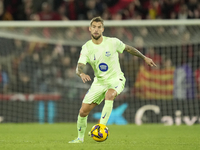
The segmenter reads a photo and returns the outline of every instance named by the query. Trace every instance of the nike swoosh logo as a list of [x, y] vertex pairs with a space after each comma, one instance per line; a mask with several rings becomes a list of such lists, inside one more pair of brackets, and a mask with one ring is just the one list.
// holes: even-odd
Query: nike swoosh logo
[[104, 119], [107, 113], [102, 117]]

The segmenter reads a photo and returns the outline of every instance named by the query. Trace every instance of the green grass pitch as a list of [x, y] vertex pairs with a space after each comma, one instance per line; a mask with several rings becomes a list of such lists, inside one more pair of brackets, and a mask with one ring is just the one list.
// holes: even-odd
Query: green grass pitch
[[[105, 142], [96, 142], [90, 137], [86, 134], [84, 143], [78, 144], [68, 144], [68, 141], [73, 140], [77, 136], [76, 125], [75, 123], [58, 123], [54, 124], [0, 124], [0, 150], [93, 150], [91, 149], [98, 150], [200, 150], [200, 126], [198, 125], [188, 126], [184, 125], [178, 126], [165, 126], [161, 124], [151, 124], [138, 126], [133, 124], [125, 125], [108, 125], [110, 135]], [[94, 124], [89, 123], [86, 132], [87, 134]]]

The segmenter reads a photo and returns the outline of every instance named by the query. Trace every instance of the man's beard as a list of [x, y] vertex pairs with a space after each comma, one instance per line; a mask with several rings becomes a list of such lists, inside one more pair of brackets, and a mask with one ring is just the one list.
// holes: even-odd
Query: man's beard
[[93, 38], [93, 39], [97, 40], [102, 36], [100, 35], [96, 37], [95, 36], [91, 34]]

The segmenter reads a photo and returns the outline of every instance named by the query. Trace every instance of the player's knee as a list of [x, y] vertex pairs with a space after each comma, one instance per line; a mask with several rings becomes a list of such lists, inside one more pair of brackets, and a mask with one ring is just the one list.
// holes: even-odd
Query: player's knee
[[107, 94], [105, 97], [106, 100], [114, 100], [116, 96], [116, 94], [114, 93], [109, 93], [111, 94]]
[[88, 114], [89, 113], [85, 111], [81, 109], [80, 108], [79, 115], [82, 117], [86, 117]]
[[107, 100], [114, 100], [115, 96], [111, 95], [107, 95], [105, 98]]
[[106, 92], [105, 99], [108, 100], [114, 100], [117, 95], [117, 92], [115, 90], [111, 89], [110, 91], [110, 89]]

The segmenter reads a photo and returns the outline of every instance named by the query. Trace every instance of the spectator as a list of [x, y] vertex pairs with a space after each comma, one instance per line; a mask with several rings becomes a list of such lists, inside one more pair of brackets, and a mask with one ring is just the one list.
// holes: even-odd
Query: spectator
[[133, 19], [134, 20], [140, 20], [144, 17], [140, 14], [144, 11], [141, 9], [140, 2], [137, 0], [135, 1], [130, 3], [127, 8], [122, 11], [123, 13], [123, 15], [124, 19], [129, 20]]
[[164, 19], [169, 19], [170, 17], [170, 15], [173, 10], [173, 5], [172, 1], [168, 0], [164, 0], [162, 5], [161, 8], [163, 16], [161, 17]]
[[85, 6], [86, 0], [80, 0], [82, 1], [78, 0], [69, 0], [66, 5], [68, 12], [68, 16], [70, 20], [82, 20], [86, 19], [86, 13], [85, 15], [86, 11]]
[[0, 20], [13, 20], [12, 14], [5, 9], [4, 6], [4, 2], [2, 1], [0, 1]]
[[112, 15], [111, 19], [114, 20], [122, 20], [123, 18], [122, 14], [119, 12], [117, 13]]
[[42, 11], [38, 13], [38, 14], [40, 18], [40, 20], [44, 20], [42, 21], [47, 20], [61, 20], [61, 16], [56, 12], [53, 11], [52, 8], [51, 4], [47, 2], [43, 2], [42, 5]]
[[108, 8], [105, 8], [102, 13], [102, 18], [105, 20], [110, 20], [111, 18], [111, 14], [109, 12]]
[[14, 55], [18, 57], [24, 52], [24, 47], [26, 42], [23, 41], [18, 39], [14, 39], [14, 44], [15, 50], [14, 51]]
[[187, 4], [189, 11], [189, 18], [194, 19], [199, 19], [200, 17], [200, 2], [196, 3], [198, 2], [195, 0], [191, 0], [188, 2], [188, 6]]
[[172, 11], [170, 14], [170, 18], [168, 19], [177, 19], [177, 15], [176, 12]]
[[159, 3], [159, 1], [155, 0], [151, 0], [150, 3], [148, 17], [150, 19], [156, 19], [161, 18], [161, 7]]
[[175, 99], [182, 100], [189, 99], [189, 100], [194, 98], [195, 94], [194, 93], [194, 78], [192, 69], [190, 65], [186, 63], [176, 68], [174, 75], [174, 92], [173, 90], [174, 97]]
[[5, 56], [3, 57], [9, 56], [12, 52], [13, 54], [14, 48], [13, 40], [12, 39], [8, 39], [1, 37], [0, 38], [0, 56]]
[[18, 70], [19, 72], [18, 68], [20, 63], [24, 58], [26, 54], [25, 55], [25, 50], [24, 48], [26, 45], [28, 43], [23, 41], [16, 39], [14, 41], [14, 52], [12, 53], [14, 56], [11, 63], [12, 65], [12, 70], [13, 78], [17, 78], [16, 77], [18, 74]]
[[180, 10], [177, 15], [177, 18], [180, 19], [188, 19], [188, 10], [187, 5], [183, 4], [182, 6], [181, 4]]
[[20, 62], [19, 67], [19, 74], [22, 73], [29, 77], [30, 79], [31, 91], [33, 92], [37, 91], [36, 89], [38, 88], [36, 84], [37, 83], [35, 79], [36, 79], [35, 76], [35, 74], [40, 66], [41, 65], [39, 53], [37, 52], [33, 52], [32, 54], [26, 55], [26, 57]]
[[[22, 0], [3, 0], [5, 11], [10, 13], [12, 16], [13, 20], [21, 20], [21, 16], [20, 18], [21, 13], [23, 13], [21, 10], [21, 6], [23, 5]], [[2, 0], [1, 1], [2, 3]]]
[[65, 32], [65, 36], [66, 40], [70, 40], [68, 41], [72, 40], [71, 41], [75, 39], [76, 32], [77, 32], [75, 27], [70, 27], [66, 29]]
[[48, 50], [46, 54], [45, 52], [42, 57], [43, 57], [43, 59], [40, 66], [37, 71], [35, 75], [35, 79], [36, 83], [38, 86], [37, 91], [35, 92], [46, 93], [50, 93], [54, 91], [55, 91], [56, 87], [54, 86], [56, 81], [54, 80], [56, 77], [57, 72], [56, 71], [55, 67], [53, 63], [51, 53], [50, 55]]
[[62, 85], [63, 88], [62, 89], [63, 94], [62, 94], [66, 99], [71, 100], [76, 100], [80, 98], [80, 89], [82, 88], [76, 86], [79, 85], [77, 86], [83, 85], [78, 82], [80, 82], [80, 78], [78, 78], [75, 72], [75, 69], [74, 68], [70, 68], [70, 69], [65, 70], [64, 79]]
[[7, 72], [4, 70], [2, 65], [0, 63], [0, 93], [6, 93], [8, 90], [8, 86], [9, 80]]
[[89, 20], [91, 20], [93, 17], [98, 16], [103, 12], [99, 12], [101, 11], [97, 8], [97, 4], [95, 0], [86, 0], [86, 18]]
[[16, 84], [12, 87], [14, 87], [13, 91], [14, 90], [13, 92], [15, 92], [27, 94], [33, 93], [33, 87], [30, 76], [27, 74], [23, 72], [19, 73], [19, 76], [18, 76]]
[[68, 16], [67, 18], [67, 13], [66, 6], [65, 5], [61, 5], [60, 7], [59, 5], [58, 12], [59, 16], [60, 14], [61, 20], [69, 20]]
[[31, 2], [31, 3], [24, 6], [24, 10], [25, 20], [30, 20], [30, 16], [33, 14], [32, 1]]
[[199, 12], [196, 8], [194, 11], [194, 17], [192, 18], [196, 19], [200, 19], [200, 10]]
[[[60, 66], [61, 65], [61, 61], [63, 57], [64, 53], [64, 48], [62, 44], [60, 43], [59, 43], [56, 45], [55, 46], [53, 49], [52, 54], [51, 58], [52, 56], [52, 63], [56, 66]], [[56, 68], [57, 71], [60, 69]]]
[[172, 60], [169, 58], [165, 58], [164, 62], [163, 63], [163, 69], [169, 70], [170, 69], [173, 67], [172, 64]]
[[195, 72], [195, 80], [196, 86], [197, 92], [196, 90], [197, 95], [196, 95], [199, 100], [200, 98], [200, 68], [198, 68]]
[[25, 56], [25, 58], [20, 62], [19, 67], [19, 72], [23, 72], [30, 77], [34, 76], [34, 74], [40, 65], [40, 61], [39, 54], [36, 52], [33, 53]]
[[133, 18], [134, 15], [136, 10], [135, 11], [135, 6], [134, 2], [133, 2], [129, 4], [127, 8], [123, 10], [123, 14], [125, 19], [129, 19]]
[[198, 2], [197, 6], [197, 10], [200, 14], [200, 2]]
[[30, 15], [30, 20], [35, 21], [39, 21], [40, 20], [40, 16], [37, 14], [34, 13]]
[[195, 9], [197, 9], [198, 4], [198, 0], [188, 0], [188, 2], [186, 4], [188, 8], [188, 10], [192, 12], [193, 13]]
[[61, 64], [59, 68], [60, 71], [60, 75], [62, 79], [65, 79], [66, 76], [65, 75], [67, 70], [71, 68], [71, 58], [68, 56], [66, 56], [61, 59]]
[[129, 41], [132, 41], [133, 39], [132, 33], [131, 35], [130, 32], [127, 28], [121, 27], [113, 27], [111, 30], [112, 36], [115, 36], [120, 39], [125, 39]]
[[69, 57], [74, 59], [71, 59], [71, 63], [71, 68], [76, 68], [77, 61], [79, 57], [79, 53], [80, 49], [79, 51], [78, 47], [74, 46], [72, 46], [68, 49], [70, 49], [68, 57], [69, 56], [71, 56]]

